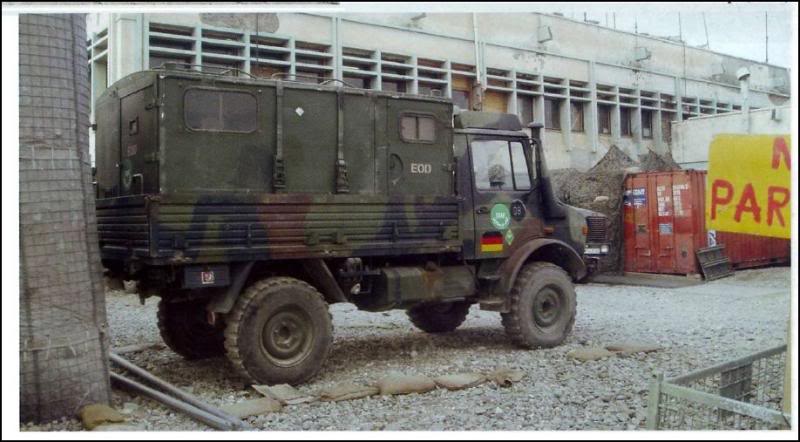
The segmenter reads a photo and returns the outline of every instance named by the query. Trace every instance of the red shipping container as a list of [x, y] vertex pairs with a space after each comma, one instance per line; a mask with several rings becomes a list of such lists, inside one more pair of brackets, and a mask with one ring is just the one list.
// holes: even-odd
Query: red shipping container
[[790, 240], [735, 233], [708, 231], [705, 225], [705, 195], [706, 171], [683, 170], [670, 172], [654, 172], [633, 174], [627, 177], [624, 186], [623, 209], [624, 249], [624, 271], [629, 272], [684, 274], [695, 274], [700, 272], [695, 250], [711, 245], [724, 244], [726, 254], [734, 268], [744, 268], [789, 262], [790, 252]]

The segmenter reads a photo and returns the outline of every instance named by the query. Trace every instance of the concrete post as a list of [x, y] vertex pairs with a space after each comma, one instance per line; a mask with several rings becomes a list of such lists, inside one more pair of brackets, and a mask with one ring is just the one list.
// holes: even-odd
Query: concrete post
[[584, 118], [585, 127], [588, 132], [590, 143], [592, 153], [596, 153], [599, 143], [597, 90], [595, 65], [594, 61], [588, 61], [589, 77], [589, 85], [590, 93], [589, 112]]
[[560, 101], [561, 106], [559, 110], [561, 123], [561, 128], [562, 138], [566, 151], [572, 151], [571, 140], [571, 128], [572, 124], [571, 117], [571, 102], [569, 98], [569, 89], [568, 85], [565, 91], [566, 98]]
[[683, 103], [682, 99], [683, 95], [680, 88], [680, 78], [676, 76], [674, 78], [675, 87], [674, 85], [674, 94], [676, 105], [676, 119], [675, 121], [679, 122], [683, 122]]
[[111, 69], [111, 77], [108, 82], [112, 84], [118, 80], [132, 73], [145, 69], [144, 50], [143, 42], [144, 38], [143, 21], [142, 14], [111, 14], [109, 25], [109, 51], [108, 58]]
[[621, 119], [620, 102], [618, 94], [618, 87], [615, 86], [613, 89], [615, 96], [615, 103], [612, 108], [610, 117], [611, 133], [612, 139], [615, 145], [619, 146], [621, 142]]

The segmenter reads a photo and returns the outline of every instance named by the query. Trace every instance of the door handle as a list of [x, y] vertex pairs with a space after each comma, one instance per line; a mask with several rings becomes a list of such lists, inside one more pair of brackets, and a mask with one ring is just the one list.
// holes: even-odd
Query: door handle
[[485, 214], [489, 213], [489, 211], [488, 207], [484, 206], [481, 206], [476, 209], [476, 213], [479, 214]]

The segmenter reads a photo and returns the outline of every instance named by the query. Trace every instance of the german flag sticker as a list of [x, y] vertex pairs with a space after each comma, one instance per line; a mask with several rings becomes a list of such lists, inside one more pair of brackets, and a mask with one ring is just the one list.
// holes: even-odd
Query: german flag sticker
[[482, 235], [481, 242], [481, 253], [499, 252], [503, 252], [503, 244], [504, 240], [503, 235], [499, 232], [487, 232]]

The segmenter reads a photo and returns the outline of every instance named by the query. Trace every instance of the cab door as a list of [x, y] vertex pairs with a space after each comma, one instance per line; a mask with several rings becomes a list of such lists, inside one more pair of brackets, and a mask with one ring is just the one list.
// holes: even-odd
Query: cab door
[[518, 247], [532, 237], [541, 236], [542, 227], [535, 191], [535, 176], [532, 172], [532, 152], [527, 142], [517, 138], [493, 138], [473, 136], [470, 142], [470, 152], [473, 188], [472, 192], [475, 233], [475, 258], [505, 258]]

